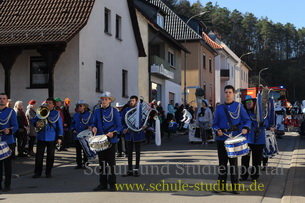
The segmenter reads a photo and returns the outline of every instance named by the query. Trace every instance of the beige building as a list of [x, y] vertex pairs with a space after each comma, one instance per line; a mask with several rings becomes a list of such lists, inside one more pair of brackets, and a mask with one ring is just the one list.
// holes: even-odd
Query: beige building
[[[217, 51], [204, 39], [194, 41], [183, 44], [192, 54], [187, 54], [186, 59], [186, 83], [187, 103], [192, 106], [197, 107], [196, 100], [195, 91], [196, 93], [196, 88], [202, 88], [205, 92], [205, 99], [207, 99], [212, 106], [214, 106], [215, 100], [215, 56], [217, 55]], [[182, 80], [184, 83], [184, 68], [182, 68]], [[183, 58], [183, 65], [184, 63], [184, 56]], [[184, 91], [184, 89], [181, 90]]]

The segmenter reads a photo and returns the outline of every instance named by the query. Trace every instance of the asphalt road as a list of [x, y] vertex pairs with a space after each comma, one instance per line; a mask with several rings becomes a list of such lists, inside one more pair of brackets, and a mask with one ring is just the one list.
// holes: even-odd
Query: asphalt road
[[[290, 133], [282, 139], [278, 139], [278, 143], [280, 148], [280, 154], [269, 160], [269, 168], [263, 172], [258, 182], [255, 184], [251, 181], [244, 181], [243, 190], [238, 196], [228, 192], [216, 194], [211, 191], [213, 189], [211, 185], [215, 184], [217, 179], [217, 168], [218, 162], [215, 142], [205, 147], [198, 143], [189, 144], [186, 136], [178, 135], [170, 139], [164, 138], [162, 141], [162, 146], [158, 147], [153, 144], [142, 146], [140, 177], [122, 177], [126, 170], [127, 158], [117, 158], [117, 182], [121, 191], [113, 192], [104, 191], [102, 192], [93, 192], [92, 189], [98, 185], [98, 165], [95, 163], [91, 164], [86, 170], [75, 170], [74, 156], [75, 152], [73, 148], [69, 148], [69, 152], [57, 152], [55, 167], [52, 173], [53, 177], [49, 179], [42, 177], [38, 179], [32, 179], [34, 158], [17, 158], [14, 162], [14, 167], [13, 171], [16, 177], [12, 181], [12, 191], [0, 194], [0, 199], [12, 202], [70, 202], [74, 201], [81, 202], [143, 202], [184, 202], [188, 201], [195, 202], [235, 202], [243, 200], [248, 203], [267, 202], [286, 202], [292, 202], [291, 198], [286, 199], [292, 194], [286, 192], [290, 189], [286, 185], [291, 178], [290, 170], [296, 145], [300, 139], [294, 133]], [[304, 197], [305, 192], [297, 194], [293, 202], [305, 202]]]

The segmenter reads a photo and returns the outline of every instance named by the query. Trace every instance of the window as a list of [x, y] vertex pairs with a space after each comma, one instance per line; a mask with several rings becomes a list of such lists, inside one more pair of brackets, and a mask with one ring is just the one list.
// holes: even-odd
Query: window
[[169, 48], [168, 55], [168, 62], [172, 68], [173, 66], [174, 68], [174, 51], [170, 49]]
[[152, 99], [157, 101], [161, 101], [162, 99], [161, 85], [153, 82], [151, 83]]
[[128, 97], [128, 71], [126, 70], [122, 70], [122, 97]]
[[111, 34], [111, 11], [109, 9], [105, 8], [104, 24], [104, 32], [110, 34]]
[[203, 55], [203, 68], [206, 69], [206, 56], [204, 52]]
[[98, 61], [96, 63], [96, 92], [103, 92], [103, 63]]
[[213, 59], [209, 58], [209, 70], [212, 74], [212, 60]]
[[45, 62], [44, 61], [42, 57], [31, 57], [30, 60], [30, 87], [33, 88], [47, 88], [49, 83], [49, 72]]
[[176, 102], [175, 101], [175, 93], [169, 92], [169, 105], [171, 102], [172, 101]]
[[121, 24], [122, 20], [121, 22], [121, 17], [117, 15], [116, 16], [116, 29], [115, 36], [117, 39], [121, 39], [122, 37], [122, 33], [121, 28], [122, 30], [121, 26], [123, 26]]
[[212, 85], [210, 83], [210, 99], [212, 99], [212, 93], [213, 95], [212, 89]]
[[241, 80], [243, 80], [243, 70], [241, 70]]
[[164, 28], [164, 16], [159, 13], [157, 15], [157, 24], [162, 28]]

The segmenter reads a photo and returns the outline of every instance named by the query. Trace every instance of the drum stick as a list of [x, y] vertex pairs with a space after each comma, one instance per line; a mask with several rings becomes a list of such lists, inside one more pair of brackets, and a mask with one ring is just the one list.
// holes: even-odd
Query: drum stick
[[230, 138], [237, 138], [241, 135], [243, 134], [241, 133], [239, 134], [234, 137], [231, 136], [231, 134], [227, 134], [223, 132], [224, 135]]

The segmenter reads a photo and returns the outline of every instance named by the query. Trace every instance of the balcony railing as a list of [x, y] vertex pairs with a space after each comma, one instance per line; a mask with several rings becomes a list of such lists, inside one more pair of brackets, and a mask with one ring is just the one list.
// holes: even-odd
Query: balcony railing
[[174, 74], [171, 70], [170, 72], [170, 64], [168, 62], [161, 58], [157, 56], [151, 56], [151, 73], [153, 74], [157, 74], [162, 76], [166, 78], [173, 79], [174, 79]]

